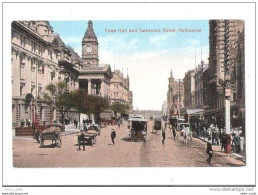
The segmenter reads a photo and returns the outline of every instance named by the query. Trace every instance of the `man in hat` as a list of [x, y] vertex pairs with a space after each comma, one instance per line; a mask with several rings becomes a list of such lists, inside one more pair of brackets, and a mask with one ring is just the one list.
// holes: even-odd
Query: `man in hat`
[[176, 131], [174, 126], [172, 126], [173, 136], [174, 140], [176, 140]]
[[114, 130], [113, 128], [111, 131], [111, 139], [114, 146], [115, 144], [114, 140], [116, 136], [116, 132]]
[[164, 144], [166, 137], [166, 135], [165, 128], [162, 128], [162, 136], [163, 140], [162, 138], [162, 143]]
[[82, 144], [83, 150], [84, 152], [85, 150], [85, 136], [82, 130], [81, 131], [81, 135], [78, 136], [78, 137], [79, 151], [81, 146]]
[[209, 165], [211, 163], [211, 159], [213, 155], [213, 153], [211, 141], [211, 137], [208, 138], [208, 139], [206, 152], [209, 156], [207, 160], [206, 161]]
[[37, 128], [36, 127], [34, 134], [34, 136], [37, 142], [40, 143], [39, 138], [40, 134]]

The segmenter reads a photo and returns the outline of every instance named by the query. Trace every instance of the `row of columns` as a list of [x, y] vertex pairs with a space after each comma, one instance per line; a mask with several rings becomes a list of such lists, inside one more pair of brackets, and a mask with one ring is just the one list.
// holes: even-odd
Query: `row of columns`
[[[100, 89], [99, 93], [102, 95], [106, 95], [104, 94], [108, 95], [109, 91], [107, 82], [106, 83], [104, 79], [98, 79], [100, 80]], [[92, 94], [92, 87], [93, 81], [91, 80], [99, 80], [97, 79], [87, 79], [88, 83], [88, 94]], [[99, 89], [97, 89], [99, 86], [99, 82], [95, 84], [97, 85], [96, 91], [97, 90]]]

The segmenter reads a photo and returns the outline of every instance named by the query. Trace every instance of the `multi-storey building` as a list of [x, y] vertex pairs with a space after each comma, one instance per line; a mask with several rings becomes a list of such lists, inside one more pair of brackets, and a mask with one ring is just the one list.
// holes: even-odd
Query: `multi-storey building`
[[[78, 87], [78, 83], [77, 79], [81, 65], [81, 61], [79, 57], [73, 54], [73, 50], [65, 45], [58, 35], [53, 32], [52, 28], [47, 21], [14, 21], [12, 24], [12, 38], [11, 42], [12, 46], [12, 103], [13, 127], [20, 125], [20, 121], [25, 119], [32, 120], [36, 113], [37, 113], [41, 122], [50, 120], [50, 110], [47, 105], [44, 105], [36, 101], [38, 97], [48, 84], [52, 83], [56, 83], [59, 81], [65, 81], [72, 90]], [[53, 120], [58, 120], [58, 113], [54, 110], [52, 117]]]
[[124, 78], [123, 73], [120, 72], [120, 70], [114, 70], [114, 72], [112, 72], [112, 78], [110, 81], [110, 102], [111, 104], [115, 103], [119, 103], [124, 105], [128, 105], [129, 107], [129, 113], [131, 113], [132, 109], [132, 93], [130, 90], [129, 82], [129, 78], [128, 74], [126, 78]]
[[204, 61], [201, 61], [201, 64], [196, 67], [194, 74], [194, 86], [195, 84], [194, 90], [194, 94], [195, 100], [194, 107], [197, 108], [202, 109], [203, 107], [203, 96], [207, 94], [204, 94], [203, 87], [204, 83], [203, 78], [203, 74], [208, 68], [208, 64], [205, 64]]
[[[110, 80], [113, 76], [111, 70], [110, 65], [100, 65], [98, 57], [98, 41], [93, 29], [92, 21], [88, 21], [88, 26], [86, 31], [82, 40], [82, 59], [70, 46], [66, 46], [58, 34], [54, 33], [48, 21], [14, 21], [12, 24], [12, 103], [13, 127], [19, 126], [22, 119], [34, 121], [36, 113], [41, 123], [45, 121], [48, 125], [52, 121], [60, 121], [61, 115], [58, 111], [54, 110], [48, 105], [44, 104], [38, 100], [41, 94], [45, 89], [47, 85], [51, 83], [55, 84], [61, 81], [67, 83], [69, 90], [73, 90], [77, 89], [84, 90], [89, 94], [107, 97], [110, 101], [110, 95], [115, 93], [110, 91]], [[118, 92], [120, 100], [124, 103], [128, 103], [132, 111], [133, 92], [129, 90], [129, 76], [125, 80], [122, 75], [121, 88]]]
[[[231, 65], [230, 71], [231, 81], [231, 114], [233, 125], [236, 118], [239, 122], [234, 123], [243, 123], [245, 106], [244, 103], [244, 69], [245, 65], [244, 58], [244, 21], [238, 20], [211, 20], [209, 23], [210, 30], [209, 42], [210, 46], [208, 78], [207, 77], [208, 86], [204, 87], [208, 94], [204, 102], [206, 103], [205, 110], [206, 118], [222, 127], [224, 127], [225, 122], [224, 117], [224, 105], [225, 91], [223, 87], [223, 83], [225, 74], [225, 68], [226, 60], [229, 60]], [[228, 28], [228, 31], [225, 29]]]
[[188, 109], [194, 108], [195, 104], [195, 99], [194, 101], [195, 95], [195, 85], [194, 74], [194, 70], [189, 70], [189, 71], [185, 73], [185, 76], [183, 80], [184, 88], [184, 106], [187, 110]]
[[179, 117], [181, 115], [180, 111], [184, 106], [184, 89], [182, 80], [179, 79], [178, 81], [173, 78], [172, 70], [171, 70], [168, 87], [167, 98], [167, 108], [168, 116], [170, 117], [175, 116]]

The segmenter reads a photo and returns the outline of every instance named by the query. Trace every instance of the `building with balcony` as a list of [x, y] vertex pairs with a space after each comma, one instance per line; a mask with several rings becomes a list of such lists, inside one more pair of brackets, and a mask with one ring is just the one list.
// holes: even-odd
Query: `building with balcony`
[[125, 79], [123, 73], [118, 70], [114, 70], [114, 72], [112, 72], [112, 78], [110, 81], [110, 102], [111, 104], [118, 103], [124, 105], [128, 105], [129, 107], [129, 113], [133, 112], [132, 111], [132, 100], [133, 102], [132, 95], [132, 91], [130, 91], [129, 78], [128, 74], [126, 78]]
[[[209, 123], [216, 123], [220, 127], [224, 127], [225, 123], [224, 117], [225, 115], [225, 102], [225, 98], [224, 81], [226, 60], [229, 60], [231, 66], [229, 70], [230, 79], [231, 91], [230, 100], [231, 98], [231, 117], [232, 125], [235, 126], [239, 125], [244, 127], [245, 106], [244, 95], [245, 88], [244, 69], [245, 65], [244, 56], [244, 21], [240, 20], [210, 20], [209, 23], [209, 53], [209, 66], [206, 75], [206, 71], [203, 75], [204, 79], [204, 83], [209, 83], [204, 85], [204, 89], [206, 97], [204, 99], [205, 116]], [[227, 51], [226, 48], [226, 43], [227, 45]]]
[[[81, 61], [80, 57], [76, 55], [72, 48], [67, 47], [60, 38], [59, 35], [54, 33], [48, 21], [12, 21], [12, 34], [11, 41], [12, 53], [11, 57], [12, 73], [12, 126], [15, 127], [19, 126], [22, 119], [25, 121], [27, 119], [33, 121], [36, 113], [37, 113], [41, 122], [46, 121], [48, 124], [50, 120], [50, 111], [49, 106], [43, 104], [35, 101], [45, 89], [46, 86], [51, 83], [56, 83], [59, 81], [65, 81], [71, 90], [78, 88], [78, 80], [79, 70], [81, 67]], [[59, 114], [53, 109], [52, 120], [59, 120]]]
[[[34, 122], [37, 113], [39, 122], [48, 125], [50, 122], [55, 120], [59, 122], [61, 117], [60, 113], [48, 105], [46, 105], [39, 101], [40, 94], [45, 91], [47, 85], [51, 84], [55, 84], [59, 82], [66, 82], [70, 90], [85, 90], [88, 94], [107, 97], [110, 103], [118, 101], [129, 105], [131, 113], [133, 100], [133, 95], [129, 87], [129, 77], [125, 78], [121, 77], [121, 73], [116, 71], [112, 73], [109, 64], [99, 64], [98, 53], [98, 41], [93, 29], [92, 21], [88, 21], [87, 29], [82, 40], [82, 58], [74, 50], [74, 49], [63, 42], [59, 35], [54, 32], [48, 21], [14, 21], [12, 24], [12, 54], [11, 58], [12, 68], [12, 123], [13, 127], [20, 126], [20, 121], [28, 119]], [[75, 113], [69, 113], [69, 119], [77, 118]], [[120, 86], [119, 91], [114, 92], [116, 84]], [[112, 93], [110, 90], [110, 81], [112, 78]], [[120, 98], [116, 100], [115, 95]], [[119, 79], [115, 78], [118, 74]]]
[[204, 83], [203, 76], [204, 72], [208, 70], [208, 64], [205, 64], [204, 61], [201, 61], [201, 64], [196, 67], [194, 74], [194, 107], [200, 109], [204, 108], [203, 107], [203, 98], [205, 94], [204, 93], [203, 87]]
[[184, 90], [184, 106], [186, 109], [190, 109], [195, 108], [195, 80], [194, 75], [195, 71], [193, 70], [189, 70], [189, 71], [185, 73], [185, 76], [183, 80]]

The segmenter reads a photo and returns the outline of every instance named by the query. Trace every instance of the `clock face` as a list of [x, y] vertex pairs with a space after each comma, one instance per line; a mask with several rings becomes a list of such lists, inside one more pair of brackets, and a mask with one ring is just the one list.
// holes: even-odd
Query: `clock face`
[[86, 48], [86, 52], [89, 53], [92, 51], [92, 47], [88, 46]]

